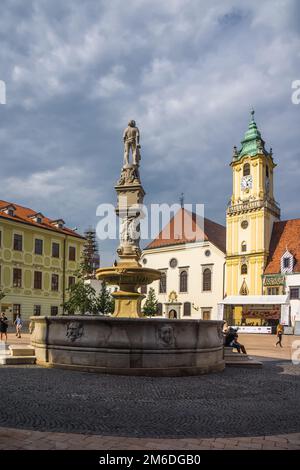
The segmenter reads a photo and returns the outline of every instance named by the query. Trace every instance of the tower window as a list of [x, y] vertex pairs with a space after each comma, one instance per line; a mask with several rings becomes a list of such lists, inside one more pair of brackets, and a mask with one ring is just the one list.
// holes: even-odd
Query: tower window
[[241, 267], [241, 274], [243, 275], [247, 275], [248, 271], [248, 269], [247, 264], [243, 264]]
[[247, 163], [243, 166], [243, 176], [247, 176], [250, 175], [250, 165], [251, 164]]
[[241, 245], [241, 250], [242, 252], [246, 252], [247, 250], [247, 245], [245, 241], [243, 241]]
[[266, 176], [268, 179], [269, 175], [269, 168], [267, 164], [266, 169]]

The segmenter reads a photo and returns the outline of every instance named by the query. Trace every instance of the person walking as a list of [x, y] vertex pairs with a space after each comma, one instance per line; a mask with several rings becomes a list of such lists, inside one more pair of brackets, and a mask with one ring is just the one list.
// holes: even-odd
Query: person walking
[[5, 341], [7, 341], [7, 337], [8, 321], [7, 317], [6, 317], [4, 312], [2, 312], [0, 318], [0, 339], [2, 342], [3, 338], [3, 334], [5, 337]]
[[284, 328], [282, 324], [280, 322], [277, 326], [276, 332], [278, 340], [276, 343], [276, 348], [278, 344], [279, 344], [281, 348], [283, 347], [282, 344], [282, 338], [284, 330]]
[[21, 331], [23, 324], [23, 320], [22, 322], [21, 315], [19, 314], [17, 314], [17, 316], [14, 322], [14, 324], [16, 328], [16, 336], [19, 338], [21, 338]]

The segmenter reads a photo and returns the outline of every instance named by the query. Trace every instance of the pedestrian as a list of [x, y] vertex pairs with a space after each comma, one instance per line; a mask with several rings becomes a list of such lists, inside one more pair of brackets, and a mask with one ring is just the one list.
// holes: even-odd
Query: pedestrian
[[8, 321], [7, 317], [6, 317], [4, 312], [2, 312], [0, 318], [0, 339], [2, 342], [3, 338], [3, 334], [5, 337], [5, 341], [7, 341], [7, 337]]
[[16, 336], [19, 338], [21, 338], [21, 331], [23, 324], [23, 320], [22, 322], [21, 315], [19, 314], [17, 314], [17, 316], [14, 322], [14, 324], [16, 328]]
[[284, 332], [284, 328], [282, 324], [280, 322], [277, 326], [276, 332], [278, 340], [276, 343], [276, 348], [278, 344], [279, 344], [281, 348], [283, 347], [282, 344], [282, 337]]

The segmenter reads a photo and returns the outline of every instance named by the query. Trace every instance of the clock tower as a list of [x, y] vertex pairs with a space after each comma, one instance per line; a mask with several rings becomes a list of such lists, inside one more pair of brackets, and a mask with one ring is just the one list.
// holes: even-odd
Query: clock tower
[[232, 196], [227, 209], [226, 221], [227, 235], [226, 278], [226, 295], [259, 295], [263, 294], [262, 276], [268, 258], [270, 241], [274, 221], [280, 220], [280, 209], [274, 198], [273, 176], [276, 165], [273, 160], [272, 149], [268, 152], [265, 148], [265, 143], [254, 119], [254, 110], [252, 110], [250, 123], [239, 150], [235, 147], [231, 164], [233, 179]]

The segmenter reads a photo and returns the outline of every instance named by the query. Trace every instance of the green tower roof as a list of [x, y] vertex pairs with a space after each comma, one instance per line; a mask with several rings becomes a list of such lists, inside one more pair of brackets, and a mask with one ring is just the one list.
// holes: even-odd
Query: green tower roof
[[254, 118], [255, 111], [252, 108], [251, 113], [251, 118], [248, 129], [245, 134], [244, 138], [241, 142], [242, 146], [239, 152], [235, 146], [234, 151], [233, 160], [237, 161], [246, 155], [252, 157], [261, 154], [267, 155], [271, 156], [272, 155], [271, 151], [267, 152], [265, 148], [265, 143], [261, 136], [261, 134], [257, 127], [256, 121], [255, 123]]

